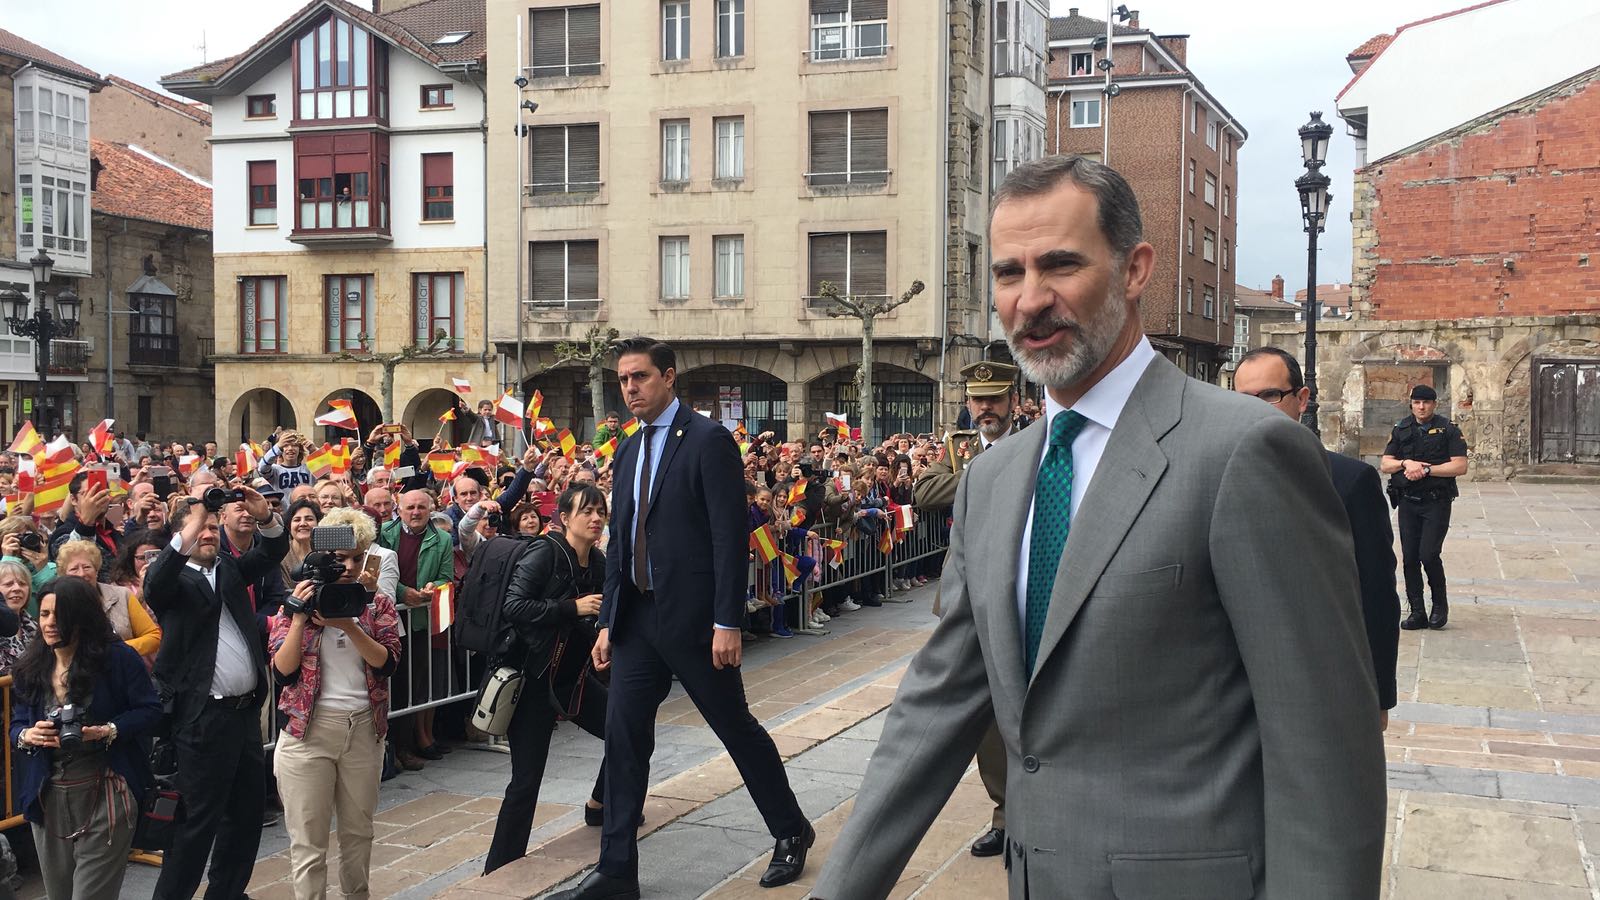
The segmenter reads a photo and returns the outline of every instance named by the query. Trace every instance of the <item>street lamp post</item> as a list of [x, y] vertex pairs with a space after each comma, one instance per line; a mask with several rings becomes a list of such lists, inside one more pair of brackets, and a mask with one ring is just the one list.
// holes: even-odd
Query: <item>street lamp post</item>
[[[30, 313], [31, 299], [16, 290], [0, 291], [0, 304], [4, 305], [5, 319], [13, 335], [34, 339], [37, 346], [37, 363], [38, 383], [35, 401], [34, 420], [43, 416], [51, 354], [51, 341], [58, 337], [69, 337], [77, 331], [80, 299], [69, 287], [56, 293], [54, 315], [50, 310], [46, 294], [53, 272], [54, 260], [42, 250], [30, 261], [33, 271], [34, 295], [38, 300], [37, 308]], [[49, 423], [40, 423], [45, 425], [44, 432], [49, 430]]]
[[1309, 389], [1309, 400], [1301, 422], [1320, 436], [1318, 394], [1316, 370], [1316, 333], [1320, 312], [1316, 296], [1318, 235], [1323, 231], [1331, 197], [1328, 189], [1331, 179], [1322, 171], [1333, 126], [1321, 120], [1321, 112], [1312, 112], [1310, 121], [1299, 129], [1306, 172], [1296, 179], [1295, 184], [1300, 197], [1305, 231], [1308, 235], [1307, 290], [1303, 316], [1306, 326], [1304, 370], [1306, 385]]

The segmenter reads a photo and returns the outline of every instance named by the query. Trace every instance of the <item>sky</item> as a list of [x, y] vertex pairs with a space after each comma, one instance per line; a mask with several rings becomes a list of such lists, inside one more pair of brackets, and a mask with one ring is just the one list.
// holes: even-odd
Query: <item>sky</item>
[[[1189, 34], [1188, 66], [1250, 134], [1237, 157], [1239, 168], [1237, 272], [1240, 285], [1266, 289], [1275, 273], [1285, 276], [1289, 293], [1305, 286], [1306, 245], [1293, 180], [1303, 172], [1297, 130], [1315, 109], [1336, 127], [1327, 167], [1334, 195], [1327, 230], [1320, 240], [1319, 283], [1349, 280], [1351, 250], [1348, 217], [1354, 149], [1334, 111], [1333, 98], [1351, 77], [1344, 56], [1370, 36], [1464, 5], [1468, 0], [1345, 0], [1338, 4], [1303, 4], [1272, 0], [1127, 0], [1127, 5], [1140, 11], [1141, 26], [1162, 34]], [[249, 3], [203, 0], [70, 0], [71, 17], [51, 4], [8, 4], [3, 27], [103, 74], [115, 74], [154, 88], [162, 75], [243, 50], [303, 5], [305, 0], [253, 0]], [[1104, 19], [1106, 6], [1093, 0], [1050, 0], [1052, 15], [1064, 15], [1075, 4], [1083, 15]]]

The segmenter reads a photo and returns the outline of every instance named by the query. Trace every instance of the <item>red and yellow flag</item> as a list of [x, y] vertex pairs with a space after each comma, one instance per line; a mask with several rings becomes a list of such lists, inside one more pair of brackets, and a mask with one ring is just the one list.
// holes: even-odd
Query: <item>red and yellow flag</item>
[[791, 526], [798, 528], [806, 521], [806, 510], [802, 507], [797, 506], [793, 508], [789, 521]]
[[25, 419], [6, 452], [21, 454], [32, 455], [44, 447], [44, 442], [30, 421]]
[[595, 453], [597, 457], [604, 458], [610, 458], [615, 452], [618, 446], [617, 438], [613, 437], [595, 448]]
[[795, 557], [787, 553], [781, 553], [781, 563], [785, 577], [785, 588], [790, 589], [799, 577], [798, 562]]
[[449, 476], [454, 466], [456, 460], [455, 453], [448, 451], [432, 451], [427, 456], [427, 464], [430, 470], [436, 478], [445, 478]]
[[801, 502], [804, 500], [808, 479], [804, 477], [800, 477], [792, 485], [789, 491], [787, 499], [787, 503], [792, 506]]
[[822, 543], [828, 550], [831, 556], [830, 565], [836, 568], [843, 564], [846, 542], [842, 540], [830, 539], [822, 539]]
[[878, 543], [878, 548], [883, 554], [887, 555], [891, 553], [894, 545], [894, 533], [892, 529], [886, 527], [879, 536]]
[[112, 430], [115, 420], [107, 418], [101, 421], [91, 428], [89, 435], [89, 442], [94, 452], [99, 455], [108, 455], [112, 453], [114, 448], [114, 437]]
[[385, 468], [392, 469], [398, 467], [402, 450], [402, 442], [398, 440], [394, 440], [384, 449], [383, 456], [383, 463]]
[[637, 417], [633, 417], [621, 426], [625, 437], [633, 435], [642, 426]]
[[328, 476], [333, 471], [334, 463], [334, 453], [330, 444], [324, 443], [320, 449], [309, 455], [305, 461], [305, 465], [315, 479], [320, 479]]
[[456, 416], [454, 407], [448, 409], [438, 417], [438, 421], [443, 424], [453, 421]]
[[563, 455], [569, 458], [573, 458], [576, 447], [576, 442], [569, 429], [562, 428], [557, 435], [557, 441]]
[[769, 526], [763, 525], [751, 532], [749, 544], [751, 551], [755, 552], [762, 565], [769, 565], [779, 554]]
[[903, 532], [912, 530], [914, 526], [913, 508], [910, 504], [896, 507], [894, 511], [894, 516], [897, 530]]
[[81, 465], [76, 458], [70, 456], [66, 459], [40, 466], [38, 471], [34, 510], [35, 515], [58, 511], [64, 504], [69, 494], [70, 482], [80, 469]]
[[544, 400], [542, 392], [536, 389], [530, 399], [529, 410], [527, 418], [537, 421], [542, 414], [542, 407]]
[[438, 584], [436, 597], [430, 609], [430, 632], [434, 635], [438, 635], [449, 629], [453, 623], [455, 613], [452, 582], [446, 581]]
[[351, 454], [348, 438], [343, 438], [337, 446], [332, 449], [333, 469], [333, 474], [343, 474], [348, 472], [351, 466]]

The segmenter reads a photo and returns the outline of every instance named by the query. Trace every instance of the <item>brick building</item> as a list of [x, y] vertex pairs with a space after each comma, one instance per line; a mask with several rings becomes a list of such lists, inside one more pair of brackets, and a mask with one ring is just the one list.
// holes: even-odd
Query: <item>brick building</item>
[[[1472, 478], [1501, 478], [1531, 470], [1600, 471], [1600, 270], [1590, 260], [1598, 245], [1593, 209], [1600, 192], [1600, 73], [1589, 50], [1600, 35], [1600, 17], [1591, 6], [1574, 6], [1570, 17], [1531, 14], [1522, 0], [1502, 0], [1406, 26], [1385, 40], [1370, 41], [1349, 58], [1355, 76], [1339, 97], [1339, 110], [1356, 140], [1360, 166], [1354, 175], [1352, 320], [1319, 323], [1319, 375], [1324, 436], [1335, 449], [1370, 457], [1379, 453], [1392, 425], [1406, 414], [1406, 397], [1412, 383], [1430, 383], [1439, 391], [1442, 411], [1460, 424], [1472, 449]], [[1568, 74], [1530, 88], [1525, 70], [1502, 74], [1527, 92], [1487, 110], [1477, 88], [1483, 53], [1492, 51], [1509, 29], [1537, 27], [1548, 37], [1530, 67], [1535, 75]], [[1413, 113], [1417, 95], [1433, 92], [1428, 104], [1463, 114], [1446, 128], [1418, 136]], [[1299, 347], [1298, 327], [1271, 329], [1276, 344]]]
[[1186, 65], [1188, 35], [1162, 35], [1140, 27], [1136, 10], [1125, 25], [1115, 24], [1111, 44], [1111, 79], [1119, 90], [1108, 105], [1105, 92], [1106, 22], [1081, 15], [1074, 7], [1067, 17], [1051, 19], [1046, 152], [1083, 155], [1108, 162], [1128, 179], [1140, 201], [1146, 238], [1156, 249], [1156, 267], [1141, 304], [1145, 329], [1155, 346], [1192, 376], [1216, 382], [1234, 342], [1233, 301], [1235, 293], [1234, 250], [1237, 240], [1238, 155], [1248, 133]]

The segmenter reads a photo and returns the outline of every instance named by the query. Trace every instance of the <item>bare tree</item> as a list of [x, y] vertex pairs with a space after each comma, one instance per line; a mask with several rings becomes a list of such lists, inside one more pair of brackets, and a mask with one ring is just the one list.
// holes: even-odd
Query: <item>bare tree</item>
[[855, 380], [858, 390], [863, 446], [870, 447], [874, 441], [872, 429], [875, 408], [872, 377], [875, 319], [909, 302], [926, 288], [922, 280], [914, 280], [909, 289], [898, 297], [865, 295], [843, 295], [833, 283], [825, 281], [820, 284], [819, 295], [834, 301], [826, 311], [831, 318], [852, 317], [862, 322], [862, 347], [861, 362]]
[[568, 364], [574, 364], [584, 367], [587, 371], [594, 421], [597, 427], [605, 418], [604, 379], [604, 364], [611, 355], [616, 342], [620, 339], [620, 331], [597, 324], [591, 326], [583, 337], [577, 341], [560, 341], [554, 346], [555, 361], [540, 372]]
[[440, 327], [426, 346], [408, 345], [393, 353], [357, 353], [346, 351], [339, 354], [337, 359], [378, 364], [383, 368], [380, 384], [382, 414], [386, 423], [396, 423], [394, 408], [394, 372], [399, 365], [411, 361], [444, 359], [452, 357], [449, 334]]

